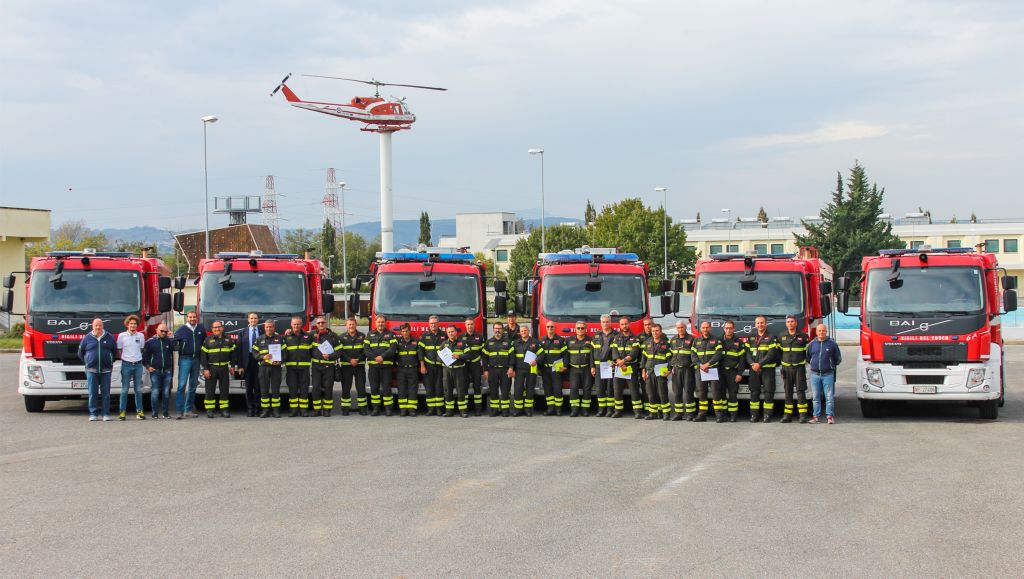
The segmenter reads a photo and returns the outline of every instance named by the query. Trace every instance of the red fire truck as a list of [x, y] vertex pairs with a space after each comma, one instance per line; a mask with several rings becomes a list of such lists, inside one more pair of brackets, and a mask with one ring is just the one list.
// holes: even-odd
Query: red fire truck
[[[473, 254], [421, 247], [419, 251], [402, 250], [377, 254], [377, 260], [371, 265], [369, 274], [356, 277], [352, 282], [354, 293], [349, 296], [349, 312], [360, 312], [359, 290], [365, 282], [370, 288], [368, 311], [371, 321], [378, 314], [386, 317], [388, 329], [396, 333], [401, 324], [410, 323], [412, 335], [419, 337], [427, 329], [428, 317], [436, 314], [443, 325], [454, 325], [463, 332], [466, 318], [474, 318], [477, 332], [486, 332], [485, 266], [475, 260]], [[503, 281], [495, 284], [498, 291], [504, 291], [505, 287]]]
[[994, 254], [976, 252], [969, 248], [937, 249], [923, 248], [888, 250], [863, 258], [861, 271], [847, 273], [837, 281], [837, 310], [848, 312], [851, 284], [858, 284], [860, 291], [860, 356], [857, 362], [857, 392], [864, 417], [881, 416], [884, 401], [958, 401], [977, 405], [982, 419], [996, 419], [1004, 396], [1004, 359], [1000, 314], [1017, 310], [1016, 278], [998, 275], [1000, 270]]
[[714, 334], [721, 335], [724, 322], [731, 319], [735, 324], [735, 333], [743, 339], [757, 332], [754, 326], [756, 316], [766, 316], [769, 332], [776, 336], [786, 331], [785, 318], [789, 315], [796, 315], [800, 321], [798, 329], [811, 335], [817, 324], [830, 319], [833, 270], [821, 260], [816, 249], [811, 247], [801, 247], [798, 254], [725, 253], [698, 260], [695, 269], [692, 317], [692, 334], [699, 335], [700, 325], [706, 321], [710, 323]]
[[[165, 321], [170, 325], [171, 295], [163, 291], [171, 286], [170, 272], [160, 259], [143, 255], [138, 257], [129, 252], [102, 252], [86, 249], [81, 251], [57, 251], [32, 259], [28, 272], [13, 272], [6, 277], [4, 285], [8, 290], [3, 303], [3, 311], [12, 311], [15, 274], [26, 274], [26, 323], [18, 379], [18, 392], [23, 395], [26, 411], [41, 412], [47, 400], [79, 399], [87, 396], [87, 385], [84, 366], [76, 354], [80, 341], [91, 329], [92, 319], [99, 318], [104, 321], [105, 330], [115, 335], [125, 330], [124, 319], [132, 313], [143, 319], [141, 330], [147, 338], [153, 335], [158, 324]], [[111, 383], [111, 393], [120, 393], [119, 362], [115, 362]], [[148, 389], [148, 375], [144, 379], [144, 388]]]
[[[333, 283], [324, 273], [323, 263], [307, 255], [303, 257], [296, 254], [265, 254], [261, 251], [217, 253], [213, 259], [201, 259], [198, 266], [198, 291], [196, 307], [200, 322], [208, 329], [214, 320], [223, 322], [226, 334], [236, 338], [247, 326], [248, 312], [256, 312], [262, 322], [268, 319], [274, 320], [277, 332], [282, 333], [290, 328], [290, 319], [295, 316], [302, 317], [304, 330], [308, 330], [313, 319], [332, 311], [335, 297], [329, 293]], [[184, 312], [184, 295], [179, 291], [174, 297], [174, 310]], [[231, 393], [244, 393], [244, 382], [232, 379]], [[180, 277], [174, 281], [176, 289], [183, 290], [186, 278]]]

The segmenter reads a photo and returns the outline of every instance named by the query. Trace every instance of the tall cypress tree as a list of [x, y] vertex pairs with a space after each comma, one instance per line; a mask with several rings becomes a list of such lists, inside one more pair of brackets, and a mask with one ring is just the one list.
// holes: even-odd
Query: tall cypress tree
[[[334, 255], [337, 242], [336, 239], [336, 231], [330, 221], [325, 219], [320, 241], [321, 247], [320, 260], [325, 263], [330, 263], [331, 269], [334, 268], [333, 260], [328, 259], [330, 255]], [[328, 277], [333, 277], [333, 272], [328, 272]]]
[[590, 200], [588, 198], [585, 210], [584, 220], [584, 224], [588, 225], [594, 223], [595, 219], [596, 221], [597, 214], [596, 210]]
[[419, 230], [420, 228], [418, 244], [423, 244], [429, 247], [431, 244], [432, 233], [431, 235], [431, 224], [429, 216], [426, 211], [422, 211], [419, 222]]
[[[837, 174], [836, 189], [832, 193], [832, 200], [820, 213], [822, 224], [802, 223], [808, 234], [804, 235], [795, 234], [797, 246], [816, 246], [822, 259], [833, 267], [835, 273], [838, 277], [848, 271], [858, 270], [862, 257], [875, 254], [882, 249], [904, 248], [905, 244], [900, 238], [892, 233], [891, 223], [880, 219], [883, 209], [884, 188], [879, 189], [877, 184], [869, 184], [865, 169], [856, 161], [847, 180], [845, 190], [841, 172]], [[851, 289], [858, 291], [858, 286], [854, 285]]]

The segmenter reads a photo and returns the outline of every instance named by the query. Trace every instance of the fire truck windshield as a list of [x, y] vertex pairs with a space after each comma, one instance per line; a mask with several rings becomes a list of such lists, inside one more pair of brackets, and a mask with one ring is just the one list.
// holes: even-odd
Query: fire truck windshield
[[774, 317], [790, 315], [801, 315], [804, 311], [804, 293], [801, 274], [797, 272], [756, 272], [756, 289], [744, 289], [739, 282], [740, 272], [705, 272], [698, 275], [694, 300], [696, 315], [723, 316], [741, 318], [747, 318], [759, 315]]
[[35, 313], [85, 314], [94, 313], [111, 313], [118, 314], [137, 313], [141, 310], [139, 273], [135, 271], [103, 269], [83, 270], [64, 269], [62, 275], [63, 282], [59, 284], [50, 283], [48, 278], [54, 270], [37, 270], [32, 274], [29, 305], [31, 311]]
[[479, 293], [479, 277], [471, 274], [433, 273], [434, 284], [421, 284], [422, 275], [418, 273], [381, 273], [377, 278], [374, 294], [374, 312], [397, 319], [425, 319], [431, 315], [437, 315], [444, 320], [447, 315], [451, 319], [477, 316], [481, 311]]
[[984, 294], [983, 277], [979, 267], [938, 267], [916, 268], [908, 267], [899, 270], [899, 279], [892, 284], [887, 280], [891, 274], [889, 268], [868, 271], [865, 308], [869, 313], [939, 313], [949, 315], [980, 313], [984, 308]]
[[598, 321], [601, 315], [616, 311], [617, 315], [635, 318], [646, 314], [646, 296], [644, 276], [625, 274], [601, 274], [602, 282], [599, 288], [591, 287], [592, 291], [588, 291], [587, 284], [589, 276], [584, 274], [552, 274], [544, 276], [541, 291], [541, 313], [547, 318], [560, 321], [569, 321], [579, 319], [590, 321]]
[[300, 313], [305, 310], [305, 274], [296, 272], [270, 271], [236, 271], [231, 272], [231, 284], [226, 288], [217, 281], [224, 274], [219, 271], [204, 273], [201, 283], [200, 308], [203, 313], [242, 313], [254, 311], [264, 314], [291, 314]]

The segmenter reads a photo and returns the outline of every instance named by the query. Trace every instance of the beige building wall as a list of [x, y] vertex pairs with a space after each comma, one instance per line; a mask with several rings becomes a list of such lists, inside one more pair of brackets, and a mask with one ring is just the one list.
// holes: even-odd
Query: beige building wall
[[[47, 241], [50, 237], [51, 219], [51, 210], [5, 207], [0, 207], [0, 275], [5, 276], [12, 272], [25, 271], [25, 247], [26, 243]], [[9, 319], [5, 314], [0, 314], [0, 324], [16, 324], [24, 321], [25, 297], [25, 275], [17, 274], [15, 283], [13, 309], [18, 315], [11, 315]]]

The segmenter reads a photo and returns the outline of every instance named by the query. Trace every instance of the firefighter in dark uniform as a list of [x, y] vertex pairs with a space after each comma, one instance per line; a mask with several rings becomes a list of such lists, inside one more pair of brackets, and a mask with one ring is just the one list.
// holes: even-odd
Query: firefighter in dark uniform
[[465, 363], [465, 377], [467, 392], [471, 386], [474, 393], [474, 408], [477, 416], [481, 416], [484, 408], [484, 402], [481, 360], [481, 352], [485, 339], [480, 333], [476, 333], [475, 320], [468, 317], [465, 321], [466, 331], [460, 336], [465, 348], [463, 359]]
[[781, 360], [785, 402], [783, 419], [779, 422], [787, 423], [791, 422], [794, 409], [794, 390], [796, 397], [796, 408], [799, 413], [799, 423], [807, 423], [808, 405], [806, 399], [806, 392], [807, 382], [806, 378], [807, 350], [810, 340], [807, 334], [797, 330], [798, 321], [795, 316], [791, 315], [786, 318], [787, 331], [778, 338], [778, 345], [781, 352]]
[[[528, 325], [522, 325], [519, 329], [520, 339], [513, 342], [516, 360], [514, 381], [513, 400], [513, 416], [518, 416], [521, 412], [531, 417], [539, 362], [544, 353], [540, 342], [530, 335], [530, 329]], [[535, 358], [527, 363], [526, 359], [527, 352], [532, 352]]]
[[[337, 361], [342, 354], [340, 337], [328, 327], [326, 319], [319, 316], [314, 323], [312, 358], [311, 380], [313, 415], [330, 417], [333, 410], [333, 386], [338, 370]], [[320, 349], [320, 345], [326, 342], [334, 352], [326, 356]]]
[[570, 388], [570, 417], [588, 416], [591, 400], [591, 388], [594, 372], [592, 339], [586, 336], [586, 323], [578, 320], [575, 324], [575, 335], [566, 341], [566, 349]]
[[515, 354], [511, 339], [505, 335], [504, 326], [500, 323], [495, 323], [493, 329], [494, 333], [493, 337], [486, 341], [481, 351], [482, 368], [488, 382], [490, 409], [490, 416], [495, 417], [501, 414], [507, 417], [510, 411], [510, 394]]
[[763, 407], [763, 422], [771, 422], [774, 408], [774, 397], [776, 389], [776, 370], [780, 353], [779, 346], [776, 338], [767, 331], [767, 322], [765, 316], [757, 316], [755, 323], [756, 332], [747, 341], [747, 362], [750, 369], [750, 404], [751, 422], [758, 422], [762, 420], [762, 407]]
[[614, 398], [612, 396], [613, 386], [613, 379], [602, 378], [600, 372], [602, 363], [614, 364], [615, 358], [615, 341], [616, 333], [612, 326], [611, 317], [603, 314], [600, 318], [601, 329], [594, 336], [592, 340], [593, 360], [594, 366], [592, 370], [592, 375], [595, 381], [598, 411], [595, 416], [600, 417], [613, 415]]
[[647, 391], [648, 409], [648, 420], [662, 419], [669, 420], [671, 416], [671, 405], [668, 399], [668, 385], [669, 359], [671, 355], [671, 349], [668, 338], [662, 333], [661, 325], [652, 323], [651, 330], [651, 335], [646, 341], [644, 352], [645, 365], [643, 372]]
[[234, 340], [224, 334], [222, 321], [214, 321], [211, 326], [213, 334], [206, 337], [201, 348], [200, 358], [203, 371], [205, 386], [204, 404], [208, 418], [214, 418], [216, 409], [218, 408], [216, 395], [219, 387], [219, 407], [221, 415], [225, 418], [230, 418], [229, 405], [229, 388], [230, 374], [237, 366], [237, 354]]
[[444, 417], [453, 417], [457, 408], [460, 415], [465, 418], [469, 416], [467, 411], [468, 407], [464, 356], [466, 354], [464, 342], [460, 339], [458, 329], [454, 326], [447, 326], [447, 338], [441, 345], [439, 352], [446, 349], [451, 352], [454, 361], [443, 369], [444, 389], [444, 402], [445, 410]]
[[628, 387], [631, 398], [632, 410], [636, 419], [644, 418], [642, 395], [639, 391], [639, 365], [640, 351], [638, 338], [629, 331], [629, 318], [623, 317], [619, 319], [619, 328], [613, 343], [615, 361], [621, 376], [614, 378], [614, 412], [610, 417], [617, 418], [621, 417], [624, 410], [624, 393]]
[[[724, 334], [721, 339], [722, 353], [722, 360], [720, 364], [720, 383], [725, 393], [729, 422], [736, 422], [738, 411], [738, 395], [739, 385], [742, 380], [746, 364], [747, 347], [744, 341], [734, 334], [735, 324], [730, 320], [723, 324]], [[721, 419], [715, 419], [719, 422], [724, 421], [724, 412]]]
[[[545, 415], [561, 415], [563, 401], [563, 373], [568, 370], [566, 339], [558, 336], [555, 332], [556, 326], [554, 322], [546, 322], [546, 335], [539, 340], [544, 351], [544, 356], [539, 371], [544, 387], [546, 407]], [[561, 370], [554, 371], [557, 364]]]
[[386, 416], [391, 416], [393, 400], [391, 388], [391, 370], [394, 365], [394, 356], [397, 350], [397, 341], [395, 335], [386, 328], [386, 319], [382, 316], [377, 316], [375, 320], [375, 329], [369, 332], [364, 340], [364, 353], [367, 365], [367, 372], [370, 388], [370, 396], [373, 409], [370, 416], [379, 416], [383, 407]]
[[518, 341], [520, 338], [519, 324], [517, 322], [517, 315], [511, 310], [506, 317], [506, 323], [503, 334], [513, 342]]
[[419, 341], [412, 337], [410, 325], [406, 323], [399, 327], [400, 335], [397, 339], [396, 370], [396, 380], [398, 388], [398, 403], [400, 416], [416, 417], [418, 402], [418, 388], [420, 379], [419, 368]]
[[420, 372], [423, 376], [423, 381], [425, 392], [425, 400], [427, 409], [426, 416], [441, 415], [443, 406], [443, 363], [438, 359], [437, 354], [441, 343], [447, 339], [446, 333], [440, 329], [437, 315], [428, 317], [428, 330], [422, 334], [419, 340], [419, 352]]
[[283, 337], [275, 332], [275, 323], [269, 319], [263, 323], [264, 332], [253, 344], [252, 349], [253, 353], [259, 360], [259, 374], [261, 418], [266, 418], [272, 415], [276, 418], [280, 417], [280, 390], [282, 375], [282, 361], [274, 361], [270, 349], [271, 344], [282, 348], [283, 357]]
[[[652, 335], [653, 321], [646, 317], [642, 322], [644, 331], [636, 336], [637, 344], [639, 352], [638, 365], [639, 370], [634, 379], [641, 397], [647, 397], [646, 379], [643, 371], [647, 366], [646, 349]], [[650, 407], [650, 400], [646, 399], [643, 408], [645, 415], [653, 411]]]
[[[721, 345], [719, 339], [710, 334], [710, 323], [705, 321], [700, 324], [701, 336], [694, 340], [691, 358], [695, 367], [701, 371], [706, 372], [713, 368], [717, 368], [721, 360]], [[724, 414], [724, 399], [720, 402], [721, 393], [720, 380], [712, 380], [706, 381], [695, 375], [697, 388], [698, 408], [698, 414], [694, 421], [699, 422], [705, 422], [708, 411], [708, 391], [710, 387], [714, 401], [714, 407], [717, 413], [721, 405]]]
[[695, 419], [697, 408], [694, 396], [695, 388], [694, 368], [692, 359], [693, 343], [693, 338], [687, 331], [687, 323], [679, 320], [676, 324], [677, 335], [670, 340], [670, 348], [671, 352], [670, 365], [672, 369], [673, 398], [675, 414], [672, 420], [681, 421], [685, 417], [689, 422]]
[[342, 383], [340, 401], [342, 416], [348, 416], [351, 406], [351, 392], [354, 384], [356, 391], [356, 401], [359, 414], [363, 416], [367, 415], [367, 406], [365, 356], [364, 350], [365, 342], [365, 335], [357, 330], [357, 321], [353, 318], [348, 318], [346, 322], [346, 332], [340, 335], [342, 350], [339, 360], [340, 375]]
[[309, 417], [308, 404], [312, 351], [315, 347], [312, 335], [302, 330], [302, 318], [294, 316], [291, 320], [291, 327], [284, 337], [283, 358], [286, 373], [285, 376], [290, 398], [289, 403], [291, 417], [302, 416]]

